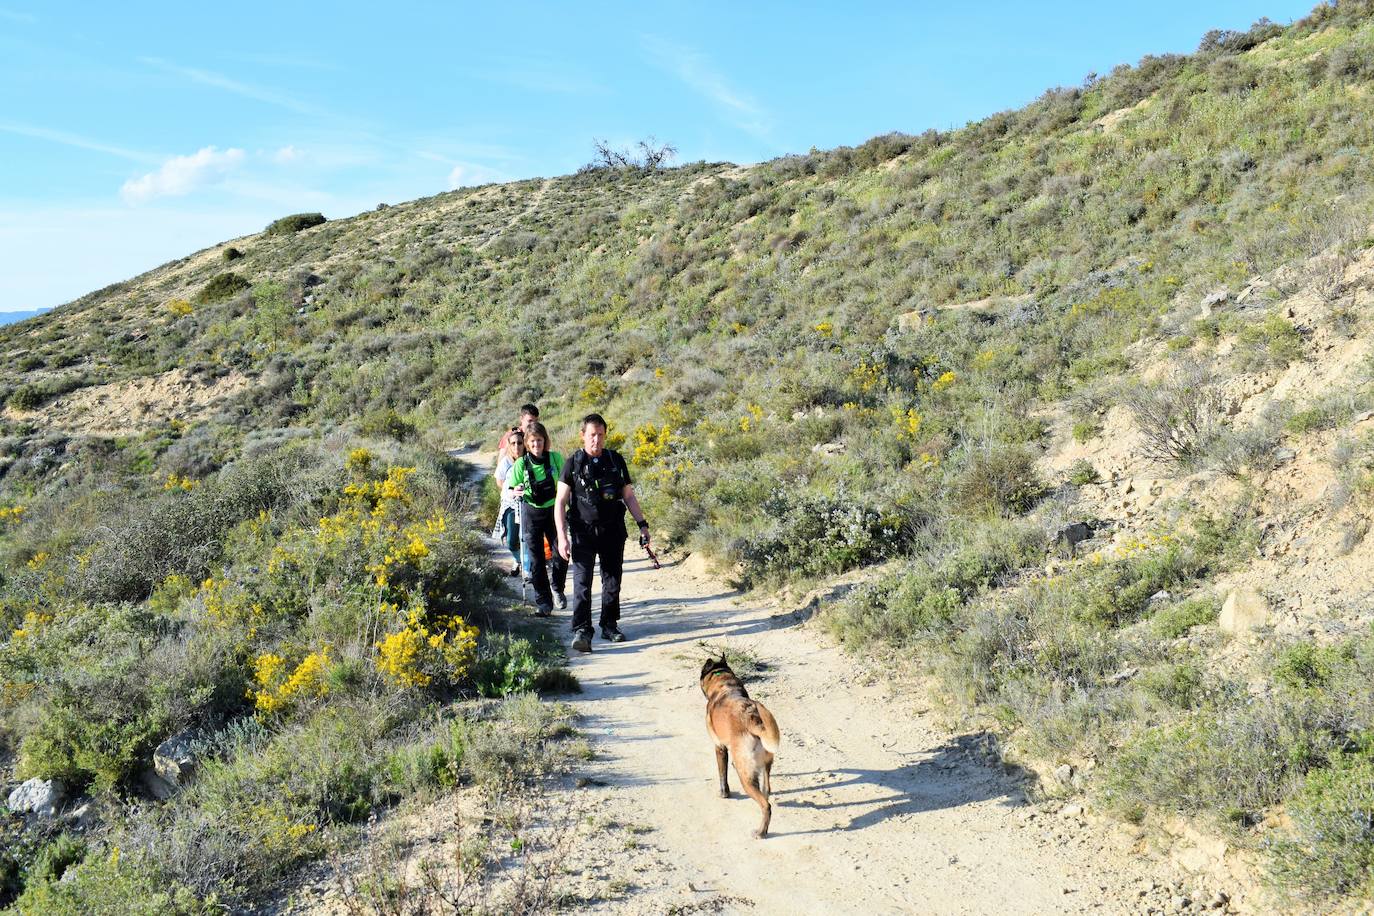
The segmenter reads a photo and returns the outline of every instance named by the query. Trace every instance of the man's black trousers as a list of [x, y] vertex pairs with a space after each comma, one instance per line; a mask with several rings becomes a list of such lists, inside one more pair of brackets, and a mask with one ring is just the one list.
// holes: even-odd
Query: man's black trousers
[[591, 629], [591, 595], [594, 566], [599, 559], [601, 570], [601, 594], [600, 627], [615, 627], [620, 617], [620, 592], [626, 536], [626, 529], [622, 523], [608, 528], [574, 528], [571, 532], [571, 562], [573, 577], [572, 630]]

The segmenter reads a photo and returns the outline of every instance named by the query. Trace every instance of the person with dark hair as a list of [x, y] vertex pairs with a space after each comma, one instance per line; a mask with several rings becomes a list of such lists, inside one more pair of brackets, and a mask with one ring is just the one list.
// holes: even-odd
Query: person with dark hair
[[525, 573], [535, 589], [537, 615], [546, 617], [552, 613], [555, 599], [560, 609], [566, 608], [565, 588], [567, 571], [566, 558], [554, 552], [551, 560], [546, 560], [545, 540], [556, 544], [557, 534], [554, 513], [558, 482], [564, 466], [563, 455], [548, 450], [549, 436], [543, 424], [535, 421], [525, 437], [526, 455], [512, 465], [507, 481], [522, 502], [521, 538], [525, 561], [529, 565]]
[[602, 639], [622, 643], [626, 638], [619, 628], [621, 576], [627, 531], [624, 518], [627, 507], [639, 526], [641, 547], [649, 544], [649, 528], [635, 494], [627, 464], [618, 452], [605, 448], [607, 425], [601, 414], [592, 413], [583, 418], [581, 429], [583, 447], [572, 454], [564, 466], [558, 483], [555, 510], [559, 554], [572, 562], [573, 576], [572, 649], [590, 653], [592, 645], [591, 600], [592, 575], [599, 560], [602, 591], [599, 623]]
[[521, 406], [519, 421], [517, 425], [503, 434], [498, 444], [498, 454], [504, 453], [508, 444], [508, 440], [512, 433], [518, 430], [528, 436], [534, 423], [538, 422], [540, 414], [538, 407], [532, 403], [527, 403]]

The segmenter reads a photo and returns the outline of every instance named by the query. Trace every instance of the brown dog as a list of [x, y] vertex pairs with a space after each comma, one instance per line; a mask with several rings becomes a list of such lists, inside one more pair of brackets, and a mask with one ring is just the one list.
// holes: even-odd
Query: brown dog
[[762, 810], [762, 822], [754, 837], [766, 837], [771, 817], [770, 790], [771, 767], [779, 745], [780, 734], [775, 719], [763, 705], [751, 699], [723, 655], [718, 659], [708, 659], [701, 669], [700, 686], [707, 699], [707, 729], [715, 745], [721, 797], [729, 798], [727, 774], [728, 757], [733, 754], [735, 768], [745, 792], [758, 803]]

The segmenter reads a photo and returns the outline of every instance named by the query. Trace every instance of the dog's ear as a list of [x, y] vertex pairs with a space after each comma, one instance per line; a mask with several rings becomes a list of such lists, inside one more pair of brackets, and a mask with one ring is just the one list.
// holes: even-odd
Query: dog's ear
[[725, 670], [730, 670], [723, 654], [719, 659], [712, 657], [708, 657], [703, 664], [700, 675], [703, 679], [714, 671]]

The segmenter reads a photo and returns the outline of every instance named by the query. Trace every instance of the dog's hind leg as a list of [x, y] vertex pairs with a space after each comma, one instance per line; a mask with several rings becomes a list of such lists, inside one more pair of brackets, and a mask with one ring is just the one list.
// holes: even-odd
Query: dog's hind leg
[[728, 757], [728, 747], [720, 746], [715, 748], [716, 759], [719, 779], [719, 790], [721, 798], [728, 798], [730, 794], [728, 783], [727, 771]]
[[[760, 826], [753, 834], [756, 838], [766, 838], [771, 818], [771, 806], [767, 791], [761, 787], [760, 783], [767, 784], [767, 778], [757, 761], [736, 753], [735, 757], [736, 767], [743, 790], [761, 807], [762, 819]], [[745, 767], [751, 767], [746, 773]]]

